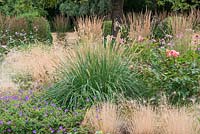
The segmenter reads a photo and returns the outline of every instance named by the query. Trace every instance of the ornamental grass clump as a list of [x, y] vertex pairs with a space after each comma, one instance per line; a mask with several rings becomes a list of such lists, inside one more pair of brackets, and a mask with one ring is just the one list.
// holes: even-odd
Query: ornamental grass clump
[[114, 104], [108, 103], [102, 103], [104, 104], [99, 104], [101, 105], [91, 107], [86, 113], [85, 117], [82, 123], [82, 126], [87, 126], [90, 128], [94, 128], [89, 131], [92, 133], [99, 133], [97, 132], [115, 134], [120, 134], [120, 130], [122, 126], [122, 121], [121, 121], [118, 109], [118, 106]]
[[103, 30], [102, 32], [103, 19], [99, 17], [87, 17], [83, 18], [78, 18], [77, 23], [77, 27], [76, 31], [79, 37], [80, 42], [86, 43], [97, 44], [102, 42]]
[[84, 107], [93, 104], [94, 102], [115, 100], [122, 94], [128, 97], [139, 97], [139, 93], [142, 93], [143, 88], [145, 90], [140, 81], [136, 80], [134, 75], [129, 68], [129, 62], [130, 58], [123, 57], [124, 53], [124, 49], [122, 46], [118, 46], [112, 47], [108, 45], [106, 48], [101, 45], [81, 45], [66, 61], [70, 64], [63, 63], [60, 72], [62, 75], [60, 81], [52, 85], [52, 87], [48, 89], [47, 94], [47, 98], [57, 100], [60, 104], [69, 108]]
[[132, 40], [135, 40], [140, 42], [141, 40], [141, 38], [148, 38], [146, 37], [150, 36], [151, 32], [151, 21], [152, 13], [150, 11], [146, 11], [144, 14], [140, 13], [141, 14], [129, 13], [127, 16], [128, 23], [130, 27], [129, 35]]

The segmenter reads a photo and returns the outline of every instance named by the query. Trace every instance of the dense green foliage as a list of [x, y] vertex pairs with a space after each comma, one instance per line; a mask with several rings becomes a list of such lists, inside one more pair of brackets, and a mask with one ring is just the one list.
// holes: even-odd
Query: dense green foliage
[[66, 14], [70, 16], [74, 16], [87, 15], [95, 15], [93, 14], [101, 15], [106, 13], [111, 10], [111, 5], [110, 0], [80, 0], [76, 1], [78, 0], [65, 0], [65, 2], [60, 5], [60, 10], [61, 12]]
[[198, 0], [193, 0], [189, 1], [185, 0], [158, 0], [157, 2], [158, 6], [165, 7], [166, 7], [167, 4], [170, 11], [170, 9], [171, 9], [175, 11], [184, 10], [189, 10], [193, 8], [199, 8], [200, 6], [200, 1]]
[[[111, 11], [112, 6], [110, 0], [36, 0], [7, 0], [3, 0], [1, 1], [0, 2], [0, 12], [1, 12], [7, 15], [18, 15], [29, 12], [27, 13], [37, 12], [38, 14], [43, 16], [48, 15], [49, 11], [53, 10], [57, 11], [58, 10], [63, 13], [70, 16], [92, 15], [96, 14], [99, 15], [103, 15]], [[124, 3], [124, 11], [128, 12], [133, 11], [139, 12], [147, 9], [154, 10], [162, 11], [163, 9], [168, 11], [173, 10], [178, 11], [183, 10], [188, 10], [192, 8], [199, 8], [200, 6], [200, 2], [197, 0], [185, 1], [187, 0], [134, 0], [125, 0]]]
[[41, 15], [46, 15], [47, 13], [46, 8], [50, 8], [53, 7], [58, 4], [59, 0], [2, 0], [2, 2], [0, 2], [0, 12], [6, 15], [18, 15], [23, 14], [28, 12], [29, 13], [36, 12]]

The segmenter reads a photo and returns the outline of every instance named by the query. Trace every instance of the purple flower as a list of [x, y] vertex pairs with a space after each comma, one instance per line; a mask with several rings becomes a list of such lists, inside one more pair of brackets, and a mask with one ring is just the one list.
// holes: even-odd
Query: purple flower
[[51, 105], [52, 107], [56, 107], [56, 104], [52, 103]]
[[7, 96], [3, 96], [5, 97], [1, 97], [1, 100], [8, 100], [9, 97]]
[[7, 125], [9, 125], [13, 122], [9, 121], [8, 120]]
[[20, 111], [19, 114], [19, 116], [22, 116], [22, 111]]
[[35, 134], [38, 132], [35, 130], [33, 130], [32, 133]]
[[54, 129], [50, 127], [51, 134], [52, 133], [56, 132], [55, 131]]
[[0, 125], [3, 125], [3, 121], [1, 119], [0, 121]]
[[65, 109], [64, 112], [67, 113], [68, 111], [68, 109]]
[[28, 101], [30, 99], [29, 96], [26, 96], [25, 99], [25, 101]]
[[58, 110], [62, 110], [59, 106]]
[[18, 100], [18, 96], [12, 96], [11, 98], [14, 100]]
[[197, 48], [197, 51], [200, 51], [200, 48]]
[[7, 132], [11, 132], [11, 129], [7, 129]]
[[61, 126], [60, 125], [59, 130], [63, 130], [63, 126]]

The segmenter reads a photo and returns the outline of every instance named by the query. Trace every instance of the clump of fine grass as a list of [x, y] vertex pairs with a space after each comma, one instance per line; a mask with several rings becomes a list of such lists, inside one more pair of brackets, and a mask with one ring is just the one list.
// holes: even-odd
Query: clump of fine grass
[[42, 46], [42, 44], [38, 44], [29, 48], [18, 50], [11, 51], [5, 58], [3, 62], [5, 70], [4, 71], [5, 73], [10, 74], [10, 77], [16, 74], [30, 74], [33, 79], [33, 80], [44, 84], [49, 82], [53, 79], [54, 75], [54, 71], [55, 72], [58, 65], [62, 60], [65, 57], [66, 53], [64, 49], [60, 47], [61, 48], [56, 47], [58, 48], [46, 47]]
[[150, 36], [151, 32], [151, 17], [152, 15], [150, 11], [146, 11], [143, 15], [143, 13], [137, 14], [133, 13], [129, 13], [127, 17], [128, 22], [130, 27], [129, 34], [130, 38], [134, 40], [139, 40], [137, 39], [141, 40], [138, 38], [146, 38]]
[[191, 113], [188, 109], [183, 107], [184, 108], [176, 109], [178, 108], [163, 109], [160, 111], [161, 113], [160, 117], [161, 121], [161, 132], [164, 134], [197, 134], [199, 133], [199, 129], [197, 117], [194, 117], [194, 113]]
[[53, 25], [54, 27], [57, 32], [59, 32], [63, 33], [67, 31], [68, 27], [69, 18], [68, 18], [63, 15], [58, 15], [54, 18]]
[[122, 125], [122, 123], [120, 119], [119, 118], [119, 112], [117, 106], [113, 104], [109, 103], [104, 103], [97, 106], [94, 106], [87, 111], [83, 122], [82, 123], [82, 124], [94, 129], [91, 129], [91, 133], [94, 133], [99, 131], [105, 133], [115, 134], [119, 134], [120, 132], [120, 128]]
[[189, 50], [194, 50], [195, 46], [191, 43], [192, 41], [192, 37], [194, 33], [194, 32], [193, 28], [196, 22], [196, 18], [194, 13], [192, 12], [191, 11], [190, 15], [185, 15], [173, 14], [169, 17], [170, 21], [169, 20], [171, 27], [172, 33], [174, 37], [174, 44], [173, 48], [176, 50], [181, 51], [179, 52], [183, 53]]
[[59, 39], [65, 37], [65, 31], [66, 33], [69, 27], [68, 24], [69, 26], [69, 18], [64, 16], [65, 15], [58, 15], [54, 18], [53, 22], [53, 26], [57, 33], [57, 36]]
[[80, 41], [88, 43], [95, 43], [97, 44], [102, 42], [103, 31], [102, 33], [102, 31], [103, 19], [98, 17], [87, 17], [83, 18], [79, 18], [77, 21], [77, 27], [76, 32], [78, 33]]
[[99, 45], [83, 45], [79, 46], [73, 54], [66, 60], [68, 64], [64, 64], [62, 69], [59, 71], [62, 75], [61, 80], [53, 85], [47, 92], [47, 97], [51, 99], [56, 99], [60, 104], [69, 108], [74, 108], [86, 106], [98, 102], [109, 100], [109, 101], [114, 100], [118, 98], [120, 94], [124, 94], [128, 97], [135, 97], [135, 98], [140, 96], [140, 91], [144, 90], [143, 86], [140, 81], [136, 79], [134, 75], [129, 68], [129, 64], [130, 58], [124, 58], [125, 50], [123, 46], [119, 46], [111, 47], [109, 44], [106, 48], [105, 46], [97, 44]]
[[130, 133], [135, 134], [133, 133], [140, 134], [154, 134], [157, 130], [156, 131], [157, 127], [156, 129], [157, 121], [156, 123], [157, 117], [156, 112], [154, 111], [152, 107], [148, 106], [142, 106], [139, 105], [134, 108], [136, 108], [132, 113], [130, 117], [129, 124], [128, 122], [129, 126], [128, 128]]

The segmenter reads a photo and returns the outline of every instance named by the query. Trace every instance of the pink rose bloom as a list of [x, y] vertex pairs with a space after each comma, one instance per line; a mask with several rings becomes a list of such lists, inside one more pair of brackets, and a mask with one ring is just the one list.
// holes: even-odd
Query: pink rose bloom
[[168, 50], [167, 48], [166, 53], [167, 57], [175, 57], [175, 58], [179, 56], [180, 54], [180, 53], [174, 50]]

